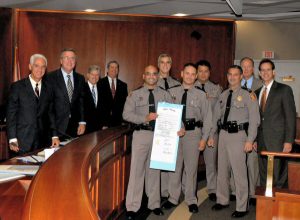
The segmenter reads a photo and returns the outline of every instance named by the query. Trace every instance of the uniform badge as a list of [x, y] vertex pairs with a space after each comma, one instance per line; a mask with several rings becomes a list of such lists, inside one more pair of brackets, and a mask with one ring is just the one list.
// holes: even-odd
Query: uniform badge
[[172, 101], [176, 101], [176, 96], [175, 95], [171, 95], [171, 98], [174, 100]]
[[237, 99], [240, 103], [243, 99], [241, 95], [240, 94], [237, 98]]

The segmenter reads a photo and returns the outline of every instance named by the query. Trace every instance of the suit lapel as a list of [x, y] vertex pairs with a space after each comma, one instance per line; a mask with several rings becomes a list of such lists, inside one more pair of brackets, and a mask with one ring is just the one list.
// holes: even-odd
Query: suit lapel
[[78, 89], [79, 81], [78, 76], [73, 70], [73, 74], [74, 86], [73, 91], [72, 100], [75, 100], [76, 96], [77, 96], [79, 91], [78, 91], [77, 87]]
[[59, 84], [58, 88], [62, 88], [61, 89], [66, 99], [69, 100], [69, 99], [66, 86], [62, 71], [61, 70], [60, 68], [57, 74], [57, 79], [58, 77], [57, 83]]
[[33, 99], [35, 102], [33, 103], [36, 103], [36, 101], [37, 98], [34, 91], [30, 81], [29, 76], [25, 81], [25, 86], [27, 93], [31, 99]]
[[274, 81], [272, 85], [268, 95], [267, 98], [265, 109], [265, 111], [266, 113], [269, 109], [274, 98], [276, 91], [277, 85], [278, 84]]

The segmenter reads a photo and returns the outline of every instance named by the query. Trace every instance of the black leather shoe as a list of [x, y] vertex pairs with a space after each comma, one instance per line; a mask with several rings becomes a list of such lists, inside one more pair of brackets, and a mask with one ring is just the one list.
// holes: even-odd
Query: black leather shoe
[[188, 206], [189, 210], [189, 212], [194, 213], [198, 213], [198, 206], [196, 204], [192, 204]]
[[248, 212], [247, 211], [239, 212], [241, 211], [236, 211], [232, 213], [232, 217], [236, 218], [240, 218], [245, 216]]
[[168, 197], [166, 197], [162, 196], [161, 198], [161, 202], [167, 201], [168, 199]]
[[212, 210], [218, 211], [223, 209], [229, 207], [229, 205], [224, 205], [217, 203], [213, 206], [212, 205]]
[[210, 193], [209, 195], [208, 193], [209, 199], [209, 200], [215, 202], [216, 200], [216, 194], [214, 193]]
[[176, 205], [169, 201], [165, 202], [162, 206], [162, 208], [168, 210], [176, 206]]
[[236, 201], [236, 196], [232, 194], [230, 196], [230, 201]]
[[134, 220], [136, 215], [136, 212], [130, 211], [126, 212], [126, 214], [127, 220]]
[[160, 216], [164, 215], [163, 211], [159, 208], [155, 208], [155, 209], [151, 211], [156, 215]]
[[250, 198], [249, 201], [249, 205], [254, 206], [256, 206], [256, 199], [254, 198]]

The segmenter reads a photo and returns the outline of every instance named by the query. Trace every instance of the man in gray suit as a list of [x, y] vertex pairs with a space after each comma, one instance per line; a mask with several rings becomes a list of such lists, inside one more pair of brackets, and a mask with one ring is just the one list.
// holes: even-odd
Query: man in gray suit
[[[290, 86], [274, 81], [275, 71], [275, 65], [270, 59], [262, 59], [259, 66], [260, 75], [263, 81], [263, 87], [255, 91], [258, 98], [260, 107], [261, 123], [258, 129], [257, 144], [257, 150], [260, 151], [289, 152], [292, 150], [292, 145], [295, 139], [296, 119], [296, 110], [293, 92]], [[274, 163], [274, 177], [273, 181], [274, 187], [281, 188], [287, 186], [287, 159], [275, 158]], [[259, 156], [259, 161], [260, 183], [262, 186], [266, 186], [267, 163], [267, 158], [263, 156]]]
[[[259, 177], [258, 158], [257, 153], [254, 149], [253, 151], [248, 153], [247, 156], [248, 179], [249, 189], [249, 204], [252, 205], [256, 205], [255, 194], [255, 190], [257, 185], [259, 185]], [[256, 90], [262, 86], [262, 81], [254, 76], [254, 62], [252, 58], [248, 57], [245, 57], [241, 59], [240, 64], [243, 70], [243, 78], [240, 85], [251, 91], [255, 91]]]

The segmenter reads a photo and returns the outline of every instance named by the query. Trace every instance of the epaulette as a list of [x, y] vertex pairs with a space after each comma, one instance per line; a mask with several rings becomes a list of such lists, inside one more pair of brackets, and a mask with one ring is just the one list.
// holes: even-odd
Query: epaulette
[[182, 85], [180, 84], [172, 86], [168, 89], [179, 87]]
[[131, 91], [135, 91], [140, 89], [144, 86], [141, 86], [137, 88]]
[[204, 92], [202, 88], [198, 86], [195, 86], [195, 88], [200, 90]]
[[244, 87], [240, 87], [243, 89], [249, 92], [250, 93], [252, 93], [252, 90], [243, 86]]
[[179, 82], [180, 84], [180, 81], [176, 78], [172, 76], [170, 76], [171, 78]]
[[167, 91], [166, 89], [161, 86], [157, 86], [161, 89]]

